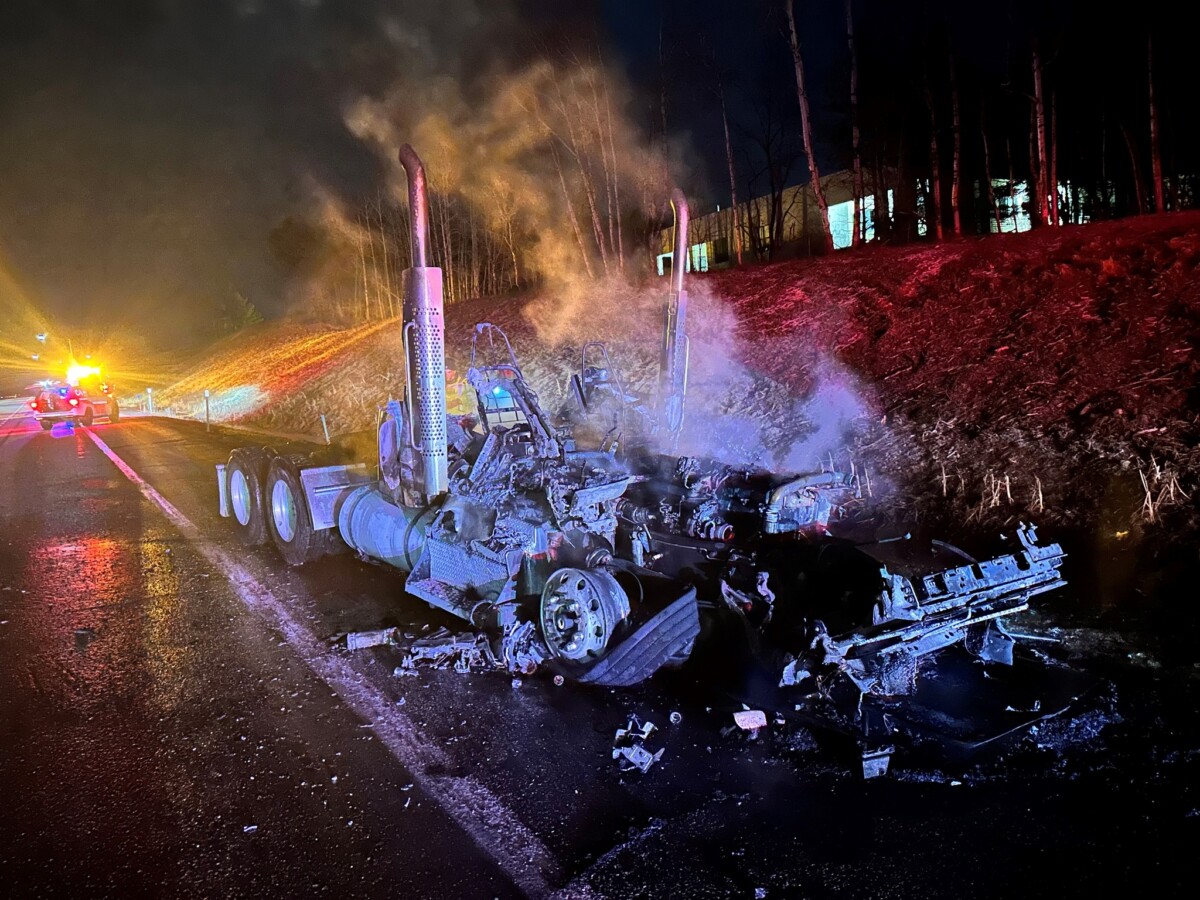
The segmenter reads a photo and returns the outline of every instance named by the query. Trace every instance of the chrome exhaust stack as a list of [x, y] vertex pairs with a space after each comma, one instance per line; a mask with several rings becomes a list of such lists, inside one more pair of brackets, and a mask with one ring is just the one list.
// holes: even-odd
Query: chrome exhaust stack
[[422, 162], [410, 145], [406, 144], [399, 150], [399, 159], [407, 175], [411, 228], [412, 264], [403, 273], [402, 331], [406, 365], [407, 441], [421, 455], [423, 484], [419, 487], [427, 503], [447, 490], [447, 456], [443, 281], [441, 268], [427, 266], [429, 235], [429, 210], [425, 172]]
[[663, 341], [660, 358], [659, 408], [661, 424], [674, 441], [682, 430], [687, 386], [689, 344], [686, 332], [687, 294], [684, 288], [684, 276], [688, 259], [688, 235], [689, 213], [686, 198], [680, 189], [672, 191], [671, 201], [675, 218], [672, 264], [672, 288], [664, 306]]

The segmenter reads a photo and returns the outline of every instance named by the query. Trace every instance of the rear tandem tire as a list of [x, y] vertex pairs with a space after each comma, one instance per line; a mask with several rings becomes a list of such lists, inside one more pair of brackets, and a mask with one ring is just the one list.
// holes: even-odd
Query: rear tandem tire
[[89, 404], [86, 408], [80, 421], [86, 427], [92, 427], [94, 420], [94, 412], [93, 407]]
[[120, 412], [119, 407], [115, 398], [109, 398], [109, 414], [108, 418], [110, 423], [117, 423], [120, 418]]
[[51, 431], [54, 425], [54, 421], [48, 420], [43, 419], [39, 420], [39, 424], [44, 431]]
[[267, 534], [267, 513], [264, 502], [263, 486], [273, 453], [261, 448], [239, 448], [231, 452], [226, 470], [226, 477], [234, 528], [242, 544], [248, 546], [259, 546], [266, 542]]
[[272, 540], [286, 562], [292, 566], [299, 566], [328, 554], [331, 550], [331, 540], [336, 537], [327, 530], [315, 531], [312, 525], [312, 520], [299, 474], [300, 468], [307, 460], [303, 457], [278, 456], [271, 462], [265, 484], [266, 517]]

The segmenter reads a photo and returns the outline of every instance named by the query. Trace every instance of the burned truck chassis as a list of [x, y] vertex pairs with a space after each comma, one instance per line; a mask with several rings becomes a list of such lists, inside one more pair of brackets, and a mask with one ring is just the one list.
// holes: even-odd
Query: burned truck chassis
[[[809, 694], [839, 680], [861, 695], [896, 696], [912, 691], [920, 661], [958, 644], [985, 662], [1012, 663], [1013, 641], [999, 622], [1026, 608], [1031, 597], [1061, 586], [1061, 547], [1038, 545], [1032, 525], [1018, 528], [1019, 549], [995, 559], [958, 565], [918, 577], [892, 573], [868, 553], [830, 535], [830, 527], [859, 494], [856, 479], [831, 470], [789, 477], [669, 452], [683, 425], [687, 383], [687, 296], [679, 266], [665, 305], [659, 388], [653, 404], [627, 395], [603, 345], [588, 344], [574, 386], [576, 405], [569, 422], [553, 421], [526, 380], [504, 332], [488, 323], [475, 328], [468, 381], [478, 400], [475, 416], [446, 416], [441, 271], [426, 264], [427, 222], [424, 169], [408, 145], [399, 154], [409, 178], [413, 264], [404, 274], [404, 338], [408, 384], [403, 401], [390, 401], [379, 415], [377, 472], [362, 463], [330, 465], [255, 449], [237, 451], [217, 470], [222, 514], [231, 517], [244, 544], [274, 542], [289, 563], [301, 564], [344, 546], [406, 572], [406, 592], [467, 621], [489, 637], [487, 652], [472, 657], [521, 674], [544, 668], [581, 683], [626, 687], [687, 661], [702, 630], [701, 618], [735, 617], [781, 660], [778, 686]], [[686, 257], [687, 206], [677, 190], [675, 260]], [[581, 447], [590, 426], [600, 440]], [[589, 349], [601, 365], [587, 365]]]

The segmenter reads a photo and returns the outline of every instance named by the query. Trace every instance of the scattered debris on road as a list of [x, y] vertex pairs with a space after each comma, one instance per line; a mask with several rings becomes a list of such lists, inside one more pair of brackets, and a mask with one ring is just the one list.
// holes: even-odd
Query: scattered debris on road
[[423, 667], [438, 669], [452, 668], [457, 672], [465, 674], [503, 668], [492, 651], [485, 635], [468, 632], [454, 633], [443, 627], [423, 638], [415, 640], [404, 649], [405, 656], [396, 671], [400, 674], [407, 674]]
[[643, 723], [635, 716], [630, 716], [626, 727], [616, 729], [612, 754], [613, 758], [617, 760], [622, 771], [636, 769], [645, 774], [663, 755], [666, 748], [660, 748], [653, 753], [646, 749], [645, 742], [658, 728], [650, 721]]
[[75, 643], [76, 649], [83, 650], [96, 638], [97, 634], [95, 630], [89, 627], [82, 627], [74, 630]]
[[883, 776], [887, 773], [892, 755], [895, 751], [895, 747], [890, 745], [862, 751], [862, 773], [865, 780]]
[[767, 723], [767, 719], [765, 713], [761, 710], [753, 710], [745, 709], [733, 712], [733, 717], [735, 722], [739, 728], [745, 731], [756, 731], [761, 728], [766, 727]]
[[395, 627], [375, 630], [347, 633], [346, 638], [346, 648], [352, 651], [380, 645], [398, 643], [399, 637], [399, 630]]

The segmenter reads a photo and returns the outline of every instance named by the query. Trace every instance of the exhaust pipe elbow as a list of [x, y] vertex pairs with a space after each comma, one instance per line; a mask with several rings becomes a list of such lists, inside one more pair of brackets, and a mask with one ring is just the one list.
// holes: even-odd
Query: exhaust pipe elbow
[[405, 171], [408, 185], [411, 231], [412, 268], [427, 268], [427, 254], [429, 231], [428, 198], [425, 170], [422, 162], [413, 147], [406, 143], [399, 149], [399, 160]]
[[671, 201], [675, 216], [674, 235], [674, 248], [672, 260], [672, 290], [677, 294], [683, 292], [684, 275], [687, 267], [688, 249], [689, 210], [686, 198], [680, 189], [676, 188], [671, 193]]

